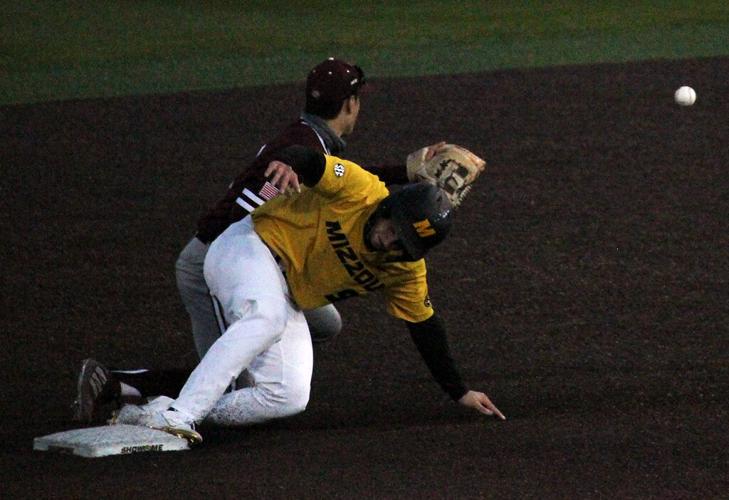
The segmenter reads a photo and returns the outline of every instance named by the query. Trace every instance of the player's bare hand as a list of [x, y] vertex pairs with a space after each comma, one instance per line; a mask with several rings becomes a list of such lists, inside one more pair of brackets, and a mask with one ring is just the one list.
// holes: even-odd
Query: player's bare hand
[[281, 193], [285, 193], [290, 189], [298, 193], [301, 192], [298, 176], [294, 171], [292, 167], [278, 160], [275, 160], [270, 162], [264, 174], [268, 178], [270, 183], [278, 189]]
[[425, 154], [424, 161], [428, 161], [445, 149], [446, 143], [444, 140], [435, 144], [428, 146]]
[[495, 416], [502, 420], [506, 420], [506, 418], [484, 393], [475, 391], [468, 391], [458, 402], [463, 405], [474, 409], [486, 415]]

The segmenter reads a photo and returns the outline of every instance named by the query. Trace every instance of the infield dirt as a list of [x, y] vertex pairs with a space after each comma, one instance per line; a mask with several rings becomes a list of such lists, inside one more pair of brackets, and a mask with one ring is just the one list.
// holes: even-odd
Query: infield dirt
[[[431, 299], [447, 321], [454, 356], [472, 387], [486, 391], [509, 419], [505, 423], [481, 417], [443, 399], [401, 325], [384, 315], [376, 296], [341, 303], [346, 330], [332, 342], [316, 348], [312, 398], [306, 413], [287, 420], [247, 429], [202, 428], [205, 444], [194, 451], [92, 460], [30, 451], [33, 437], [72, 428], [69, 409], [80, 359], [90, 356], [118, 366], [180, 366], [195, 362], [185, 315], [176, 293], [173, 266], [178, 252], [193, 233], [195, 221], [268, 137], [299, 114], [301, 88], [293, 86], [101, 100], [72, 101], [0, 108], [2, 165], [3, 299], [2, 410], [0, 431], [4, 497], [164, 497], [352, 498], [615, 497], [692, 498], [725, 496], [729, 488], [729, 299], [729, 197], [728, 58], [711, 58], [374, 81], [346, 156], [361, 163], [400, 162], [408, 152], [442, 139], [462, 144], [485, 156], [490, 166], [460, 210], [452, 237], [428, 258]], [[673, 91], [681, 85], [691, 85], [699, 95], [695, 106], [681, 109], [673, 101]]]

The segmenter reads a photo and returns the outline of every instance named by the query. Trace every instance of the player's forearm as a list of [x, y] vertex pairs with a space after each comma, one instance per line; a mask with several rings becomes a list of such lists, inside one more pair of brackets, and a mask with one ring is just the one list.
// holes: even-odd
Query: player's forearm
[[362, 165], [363, 168], [369, 172], [375, 175], [383, 182], [387, 185], [395, 184], [400, 185], [406, 184], [410, 182], [407, 175], [407, 169], [404, 163], [399, 165], [377, 165], [373, 166], [369, 165]]
[[409, 331], [414, 342], [435, 380], [441, 387], [455, 402], [468, 392], [449, 350], [444, 322], [435, 314], [429, 319], [419, 323], [406, 322]]
[[278, 160], [292, 167], [295, 172], [299, 175], [304, 184], [310, 187], [318, 183], [324, 172], [326, 160], [322, 153], [306, 147], [297, 145], [293, 145], [281, 150], [277, 151], [270, 155], [266, 155], [266, 161]]

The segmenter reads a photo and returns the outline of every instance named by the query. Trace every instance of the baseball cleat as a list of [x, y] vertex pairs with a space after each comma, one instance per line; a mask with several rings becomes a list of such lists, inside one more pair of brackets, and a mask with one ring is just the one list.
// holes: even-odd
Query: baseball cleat
[[93, 359], [89, 358], [83, 361], [77, 384], [77, 396], [73, 405], [74, 411], [73, 420], [87, 424], [105, 422], [114, 410], [118, 409], [121, 405], [121, 384], [108, 369]]
[[126, 404], [112, 414], [112, 418], [107, 422], [112, 425], [119, 424], [148, 426], [148, 423], [154, 414], [167, 410], [174, 401], [173, 399], [166, 396], [160, 396], [151, 399], [149, 403], [142, 405]]
[[146, 405], [138, 405], [128, 404], [123, 406], [108, 423], [111, 425], [122, 424], [143, 426], [166, 432], [180, 438], [186, 439], [191, 445], [202, 443], [202, 437], [195, 429], [194, 423], [190, 423], [184, 420], [180, 412], [169, 407], [175, 401], [165, 396], [159, 396]]

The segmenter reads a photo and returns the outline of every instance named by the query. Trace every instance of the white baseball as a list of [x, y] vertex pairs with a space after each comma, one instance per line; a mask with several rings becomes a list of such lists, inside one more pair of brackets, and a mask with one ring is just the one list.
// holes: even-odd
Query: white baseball
[[675, 102], [681, 106], [689, 106], [693, 105], [696, 100], [696, 93], [693, 88], [687, 86], [683, 86], [676, 90], [674, 96]]

